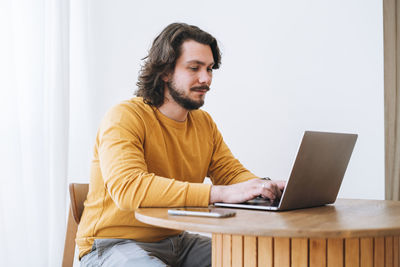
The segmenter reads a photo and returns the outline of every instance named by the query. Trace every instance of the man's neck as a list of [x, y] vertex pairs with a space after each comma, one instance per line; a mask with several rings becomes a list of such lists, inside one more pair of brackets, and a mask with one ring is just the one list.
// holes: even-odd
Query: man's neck
[[161, 113], [169, 118], [179, 122], [182, 122], [186, 120], [187, 116], [187, 115], [189, 111], [178, 104], [169, 96], [170, 97], [165, 97], [164, 103], [158, 108]]

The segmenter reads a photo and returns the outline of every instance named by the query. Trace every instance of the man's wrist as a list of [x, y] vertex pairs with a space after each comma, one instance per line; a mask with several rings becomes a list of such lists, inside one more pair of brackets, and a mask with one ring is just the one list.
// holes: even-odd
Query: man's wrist
[[213, 186], [215, 185], [211, 186], [210, 195], [210, 201], [209, 199], [210, 204], [213, 204], [217, 202], [222, 202], [223, 196], [223, 190], [224, 186]]

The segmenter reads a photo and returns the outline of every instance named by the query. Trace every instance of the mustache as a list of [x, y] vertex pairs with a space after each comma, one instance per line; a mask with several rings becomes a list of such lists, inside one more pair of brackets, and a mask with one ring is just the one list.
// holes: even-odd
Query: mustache
[[191, 91], [200, 91], [205, 90], [209, 91], [210, 89], [210, 87], [206, 85], [202, 85], [204, 86], [199, 86], [190, 88]]

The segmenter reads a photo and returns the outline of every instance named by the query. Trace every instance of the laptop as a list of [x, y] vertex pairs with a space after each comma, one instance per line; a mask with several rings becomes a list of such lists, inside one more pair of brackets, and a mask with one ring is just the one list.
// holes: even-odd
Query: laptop
[[279, 211], [313, 207], [334, 203], [336, 199], [355, 144], [358, 136], [357, 134], [334, 133], [310, 131], [305, 131], [304, 135], [289, 178], [285, 188], [280, 199], [274, 202], [264, 199], [258, 198], [242, 203], [215, 203], [214, 205], [220, 207], [240, 208], [249, 209]]

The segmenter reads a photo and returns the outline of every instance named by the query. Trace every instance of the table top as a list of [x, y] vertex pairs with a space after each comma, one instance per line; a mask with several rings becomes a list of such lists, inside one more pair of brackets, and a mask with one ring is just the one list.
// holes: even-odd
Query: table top
[[282, 237], [317, 237], [326, 238], [339, 237], [343, 238], [356, 237], [388, 236], [400, 235], [400, 201], [369, 200], [349, 199], [339, 199], [333, 204], [320, 207], [278, 212], [220, 208], [226, 210], [234, 210], [237, 216], [225, 218], [213, 218], [186, 216], [179, 216], [167, 215], [168, 208], [142, 208], [135, 211], [135, 217], [141, 222], [152, 225], [167, 228], [200, 232], [245, 235]]

